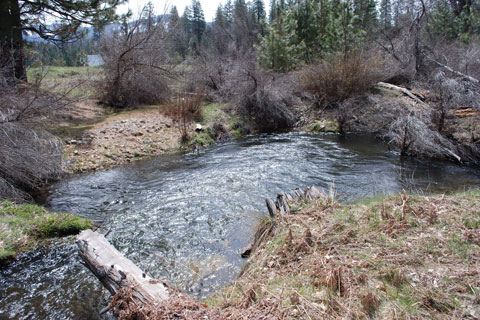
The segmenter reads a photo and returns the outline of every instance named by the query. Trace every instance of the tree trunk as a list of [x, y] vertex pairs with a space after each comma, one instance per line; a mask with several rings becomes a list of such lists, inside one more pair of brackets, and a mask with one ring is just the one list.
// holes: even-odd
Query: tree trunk
[[21, 15], [18, 0], [10, 0], [11, 6], [11, 12], [13, 25], [12, 26], [12, 42], [13, 56], [15, 64], [14, 73], [17, 80], [27, 81], [26, 68], [24, 48], [24, 44], [22, 31], [23, 31], [21, 23]]
[[18, 0], [2, 0], [0, 3], [0, 67], [0, 73], [8, 85], [14, 85], [17, 80], [27, 80], [26, 73], [25, 59], [23, 37], [22, 33], [21, 16]]
[[11, 26], [12, 26], [10, 10], [10, 1], [0, 1], [0, 76], [4, 79], [0, 79], [6, 82], [7, 85], [14, 85], [14, 73], [12, 57], [11, 52]]

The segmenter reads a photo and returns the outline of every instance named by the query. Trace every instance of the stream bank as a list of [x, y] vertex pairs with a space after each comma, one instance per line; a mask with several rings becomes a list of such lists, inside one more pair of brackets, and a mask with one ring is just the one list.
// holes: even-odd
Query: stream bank
[[[445, 192], [449, 190], [468, 189], [480, 185], [480, 175], [475, 168], [457, 166], [451, 163], [407, 158], [401, 159], [376, 139], [368, 136], [346, 136], [329, 134], [286, 133], [284, 134], [254, 135], [215, 144], [197, 153], [163, 155], [130, 163], [118, 168], [70, 176], [51, 187], [43, 202], [51, 211], [70, 212], [97, 222], [101, 225], [98, 230], [111, 244], [153, 278], [158, 278], [198, 299], [203, 299], [236, 279], [245, 261], [241, 256], [253, 237], [255, 225], [266, 215], [265, 196], [273, 197], [281, 191], [311, 184], [327, 190], [334, 184], [340, 203], [347, 203], [360, 199], [403, 191]], [[109, 319], [109, 315], [100, 316], [100, 311], [107, 305], [108, 297], [97, 279], [80, 263], [75, 244], [68, 238], [51, 243], [48, 247], [22, 255], [6, 269], [0, 271], [0, 313], [16, 319], [46, 318], [59, 319]]]
[[403, 193], [393, 196], [362, 200], [351, 205], [342, 205], [328, 197], [311, 202], [303, 202], [294, 207], [291, 214], [264, 222], [261, 231], [271, 233], [270, 238], [262, 243], [246, 264], [239, 279], [206, 300], [212, 313], [233, 319], [256, 319], [264, 317], [275, 319], [342, 319], [346, 317], [363, 318], [417, 318], [455, 319], [476, 318], [480, 317], [480, 272], [478, 268], [480, 261], [480, 194], [478, 190], [445, 195], [420, 196]]

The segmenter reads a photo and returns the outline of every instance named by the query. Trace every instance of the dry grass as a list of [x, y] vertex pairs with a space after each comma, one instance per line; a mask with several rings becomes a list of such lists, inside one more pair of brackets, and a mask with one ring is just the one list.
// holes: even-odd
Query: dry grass
[[347, 57], [337, 54], [323, 60], [316, 64], [306, 67], [301, 74], [301, 79], [305, 90], [313, 94], [316, 100], [319, 105], [328, 105], [344, 101], [349, 98], [363, 93], [369, 89], [376, 83], [384, 79], [383, 68], [384, 62], [378, 55], [370, 55], [364, 52], [356, 52]]
[[330, 201], [319, 201], [306, 206], [296, 214], [278, 218], [274, 236], [252, 255], [240, 279], [208, 300], [212, 312], [233, 319], [327, 319], [354, 318], [409, 319], [431, 318], [444, 319], [477, 318], [480, 314], [480, 209], [480, 191], [449, 196], [415, 196], [403, 194], [387, 198], [372, 200], [343, 207]]
[[191, 123], [195, 121], [200, 122], [203, 117], [202, 112], [202, 108], [204, 100], [204, 94], [200, 92], [196, 93], [187, 93], [179, 94], [174, 98], [169, 103], [164, 110], [165, 114], [170, 117], [175, 121], [176, 121], [181, 125], [179, 126], [182, 136], [182, 142], [187, 142], [189, 139], [188, 130]]
[[242, 277], [203, 303], [197, 302], [190, 297], [170, 288], [170, 299], [158, 305], [150, 306], [137, 306], [132, 300], [128, 290], [122, 290], [115, 296], [111, 305], [122, 319], [368, 319], [372, 318], [385, 319], [477, 319], [480, 313], [480, 202], [480, 191], [446, 196], [414, 196], [405, 194], [366, 201], [346, 206], [336, 203], [329, 197], [310, 203], [300, 203], [294, 214], [277, 217], [274, 229], [271, 221], [263, 221], [258, 230], [268, 230], [273, 235], [259, 246], [246, 265]]

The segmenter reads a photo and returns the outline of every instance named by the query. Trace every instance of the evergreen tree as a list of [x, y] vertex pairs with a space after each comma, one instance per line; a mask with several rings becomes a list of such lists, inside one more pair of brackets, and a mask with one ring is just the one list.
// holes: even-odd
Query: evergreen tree
[[213, 39], [213, 44], [218, 54], [222, 55], [226, 52], [228, 45], [230, 39], [228, 35], [228, 30], [230, 25], [228, 21], [227, 22], [227, 17], [225, 13], [225, 8], [219, 5], [216, 12], [215, 19], [213, 23], [212, 35]]
[[145, 6], [142, 13], [143, 19], [143, 23], [146, 31], [149, 32], [154, 28], [155, 24], [155, 12], [154, 7], [151, 1], [149, 1]]
[[302, 59], [306, 48], [305, 43], [298, 38], [296, 32], [296, 25], [297, 27], [295, 16], [292, 11], [287, 12], [277, 11], [278, 15], [276, 16], [274, 21], [267, 26], [266, 35], [262, 39], [257, 49], [259, 52], [259, 63], [265, 67], [276, 71], [280, 71], [284, 72], [292, 70]]
[[176, 6], [173, 6], [170, 12], [169, 17], [167, 29], [168, 38], [171, 50], [173, 55], [178, 55], [182, 59], [186, 59], [187, 49], [187, 43], [185, 35], [183, 32], [182, 24], [183, 20], [179, 16]]
[[387, 29], [391, 28], [392, 24], [392, 11], [391, 0], [381, 0], [380, 5], [380, 22], [381, 26], [383, 29]]
[[192, 36], [193, 32], [193, 16], [191, 8], [189, 6], [185, 6], [184, 12], [181, 19], [181, 23], [184, 36], [185, 36], [188, 42]]
[[[257, 48], [259, 52], [259, 61], [266, 67], [279, 71], [287, 71], [292, 69], [300, 62], [311, 62], [316, 59], [331, 53], [340, 52], [347, 56], [351, 49], [355, 47], [366, 33], [359, 26], [358, 19], [354, 12], [354, 7], [352, 1], [332, 0], [303, 0], [305, 1], [279, 3], [276, 11], [278, 15], [274, 21], [269, 24], [266, 36], [262, 38], [260, 44]], [[283, 5], [285, 9], [279, 9]]]
[[270, 8], [269, 19], [270, 23], [272, 23], [276, 20], [277, 16], [277, 4], [276, 0], [271, 0], [270, 3]]
[[470, 41], [472, 37], [480, 33], [480, 13], [473, 5], [461, 5], [454, 1], [453, 2], [444, 0], [439, 2], [436, 7], [434, 12], [430, 16], [427, 26], [427, 33], [434, 38], [439, 36], [449, 40], [453, 40], [458, 39], [466, 43]]
[[372, 32], [377, 22], [377, 16], [376, 5], [375, 0], [354, 0], [353, 3], [354, 9], [354, 13], [357, 18], [357, 23], [358, 27], [368, 32]]
[[256, 24], [260, 24], [265, 18], [265, 6], [263, 0], [254, 0], [252, 4], [252, 7]]
[[[79, 29], [81, 25], [87, 24], [101, 26], [115, 19], [115, 7], [125, 1], [121, 0], [85, 0], [67, 1], [39, 0], [32, 1], [12, 0], [1, 0], [0, 5], [0, 61], [12, 61], [12, 67], [8, 66], [1, 74], [13, 85], [16, 79], [26, 80], [26, 74], [23, 33], [27, 30], [47, 40], [64, 42], [80, 36]], [[57, 23], [52, 24], [50, 17], [56, 18]]]
[[228, 0], [225, 5], [224, 8], [224, 13], [228, 27], [232, 26], [233, 22], [234, 11], [234, 7], [231, 0]]
[[206, 23], [203, 10], [201, 6], [201, 4], [199, 0], [192, 0], [192, 18], [191, 23], [192, 29], [192, 33], [195, 38], [197, 42], [197, 44], [200, 44], [202, 37], [203, 34], [206, 28]]

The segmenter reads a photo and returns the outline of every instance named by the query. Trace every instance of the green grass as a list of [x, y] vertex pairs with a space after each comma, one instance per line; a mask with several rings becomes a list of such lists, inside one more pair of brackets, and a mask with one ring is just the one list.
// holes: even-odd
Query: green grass
[[87, 219], [64, 213], [56, 213], [50, 214], [43, 208], [36, 205], [28, 204], [22, 204], [18, 205], [8, 201], [0, 202], [0, 260], [7, 260], [15, 258], [19, 254], [31, 250], [41, 245], [44, 239], [75, 234], [81, 231], [92, 227], [92, 222]]
[[223, 113], [222, 108], [225, 107], [225, 104], [217, 103], [212, 103], [214, 104], [209, 104], [202, 107], [202, 113], [203, 119], [202, 124], [204, 125], [211, 122], [217, 122], [221, 120], [223, 115]]
[[29, 82], [34, 83], [41, 78], [41, 88], [60, 94], [65, 94], [71, 98], [79, 98], [77, 97], [89, 98], [94, 96], [96, 92], [92, 80], [98, 80], [101, 76], [103, 72], [103, 67], [69, 67], [47, 66], [48, 67], [27, 68], [27, 77]]

